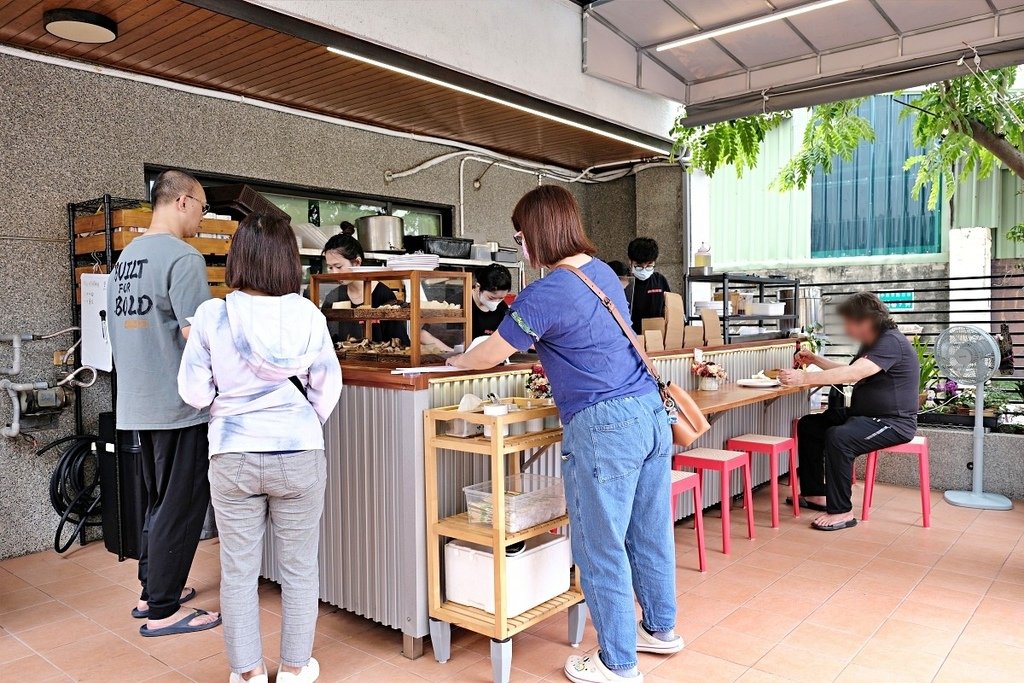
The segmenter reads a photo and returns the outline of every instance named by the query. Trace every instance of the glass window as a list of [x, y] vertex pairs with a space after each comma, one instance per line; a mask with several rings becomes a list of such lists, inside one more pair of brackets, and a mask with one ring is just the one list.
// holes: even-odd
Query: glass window
[[405, 235], [418, 236], [442, 236], [442, 215], [438, 212], [430, 212], [419, 210], [394, 208], [393, 215], [403, 218], [403, 227]]

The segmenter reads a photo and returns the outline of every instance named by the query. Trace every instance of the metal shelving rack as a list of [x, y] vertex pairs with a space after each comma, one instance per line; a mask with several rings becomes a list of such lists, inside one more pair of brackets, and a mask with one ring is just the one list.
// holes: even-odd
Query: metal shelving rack
[[[487, 416], [480, 413], [458, 411], [457, 406], [425, 410], [425, 463], [427, 538], [428, 604], [432, 645], [436, 659], [443, 663], [450, 658], [451, 625], [455, 625], [491, 638], [491, 658], [494, 683], [508, 683], [511, 671], [512, 637], [548, 618], [564, 611], [569, 613], [569, 641], [574, 647], [581, 642], [586, 619], [586, 608], [576, 569], [569, 590], [519, 615], [507, 615], [506, 547], [548, 533], [554, 528], [568, 526], [569, 520], [566, 515], [512, 534], [505, 530], [506, 497], [503, 484], [507, 475], [520, 472], [520, 455], [528, 450], [549, 448], [562, 440], [562, 427], [514, 436], [503, 436], [509, 425], [558, 416], [555, 406], [529, 407], [524, 404], [521, 409], [503, 416]], [[471, 523], [466, 513], [440, 518], [438, 485], [439, 459], [445, 451], [476, 454], [490, 458], [492, 489], [492, 527]], [[493, 581], [495, 596], [495, 614], [446, 600], [443, 596], [441, 547], [443, 539], [455, 539], [489, 547], [494, 558]], [[489, 426], [492, 437], [475, 437], [463, 438], [443, 435], [443, 424], [454, 419], [462, 419], [473, 424]], [[519, 404], [524, 399], [510, 399]]]
[[[107, 273], [111, 271], [116, 260], [113, 239], [113, 213], [118, 210], [136, 208], [144, 204], [143, 200], [116, 197], [107, 194], [99, 198], [67, 204], [68, 220], [68, 235], [70, 294], [73, 327], [81, 327], [81, 310], [79, 304], [79, 275], [80, 269], [94, 269], [98, 272]], [[85, 254], [77, 253], [75, 223], [78, 218], [101, 213], [103, 217], [104, 247], [102, 251]], [[76, 386], [74, 390], [75, 399], [74, 414], [76, 434], [84, 434], [84, 422], [82, 410], [81, 388]], [[111, 372], [111, 411], [116, 403], [116, 383], [114, 372]], [[74, 368], [80, 367], [80, 351], [74, 354]], [[80, 340], [81, 333], [77, 329], [74, 333], [73, 344]]]
[[[799, 294], [800, 280], [795, 278], [774, 277], [732, 273], [722, 273], [707, 275], [686, 275], [686, 313], [688, 322], [701, 320], [699, 316], [693, 316], [692, 283], [704, 283], [721, 286], [724, 306], [721, 318], [723, 329], [723, 337], [726, 344], [738, 341], [750, 341], [764, 339], [784, 338], [788, 336], [788, 331], [783, 324], [790, 323], [789, 327], [799, 327], [799, 316], [797, 312], [800, 299]], [[766, 291], [787, 288], [793, 289], [793, 300], [794, 312], [781, 315], [760, 315], [754, 314], [730, 315], [728, 306], [731, 291], [744, 288], [757, 287], [757, 302], [764, 303]], [[732, 334], [731, 328], [740, 323], [752, 323], [762, 327], [766, 323], [774, 323], [779, 327], [778, 331], [754, 335], [738, 335]]]

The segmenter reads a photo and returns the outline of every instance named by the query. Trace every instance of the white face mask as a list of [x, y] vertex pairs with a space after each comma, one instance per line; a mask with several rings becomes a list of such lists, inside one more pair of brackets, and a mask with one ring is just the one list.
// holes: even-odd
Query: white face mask
[[631, 269], [633, 274], [639, 281], [644, 281], [648, 279], [653, 275], [654, 271], [654, 267], [649, 267], [643, 268], [635, 266]]
[[489, 312], [493, 312], [497, 309], [501, 302], [499, 301], [494, 301], [482, 298], [481, 298], [479, 302], [482, 308]]

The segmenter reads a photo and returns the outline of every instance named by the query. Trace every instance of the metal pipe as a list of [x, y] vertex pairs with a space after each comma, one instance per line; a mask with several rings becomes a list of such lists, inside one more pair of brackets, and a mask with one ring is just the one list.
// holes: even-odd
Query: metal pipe
[[33, 391], [39, 389], [46, 389], [50, 387], [47, 382], [26, 383], [12, 383], [9, 379], [0, 380], [0, 390], [6, 390], [12, 404], [12, 417], [10, 425], [3, 427], [0, 431], [0, 435], [11, 438], [16, 437], [20, 435], [20, 426], [21, 410], [19, 398], [19, 392], [24, 391]]
[[23, 341], [32, 341], [32, 335], [23, 334], [21, 335], [15, 335], [4, 337], [0, 337], [0, 341], [11, 342], [13, 351], [11, 366], [5, 369], [0, 369], [0, 375], [6, 375], [11, 376], [19, 374], [22, 368], [21, 351]]

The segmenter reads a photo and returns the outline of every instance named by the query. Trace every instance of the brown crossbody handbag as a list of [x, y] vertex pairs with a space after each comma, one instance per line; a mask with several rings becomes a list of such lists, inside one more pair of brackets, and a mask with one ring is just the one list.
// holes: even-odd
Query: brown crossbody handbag
[[630, 325], [626, 322], [617, 308], [609, 297], [579, 269], [573, 266], [563, 264], [557, 267], [573, 273], [598, 296], [604, 306], [612, 315], [657, 384], [667, 412], [670, 418], [673, 443], [679, 446], [688, 446], [710, 429], [710, 424], [694, 400], [679, 386], [662, 380], [649, 357], [640, 345]]

